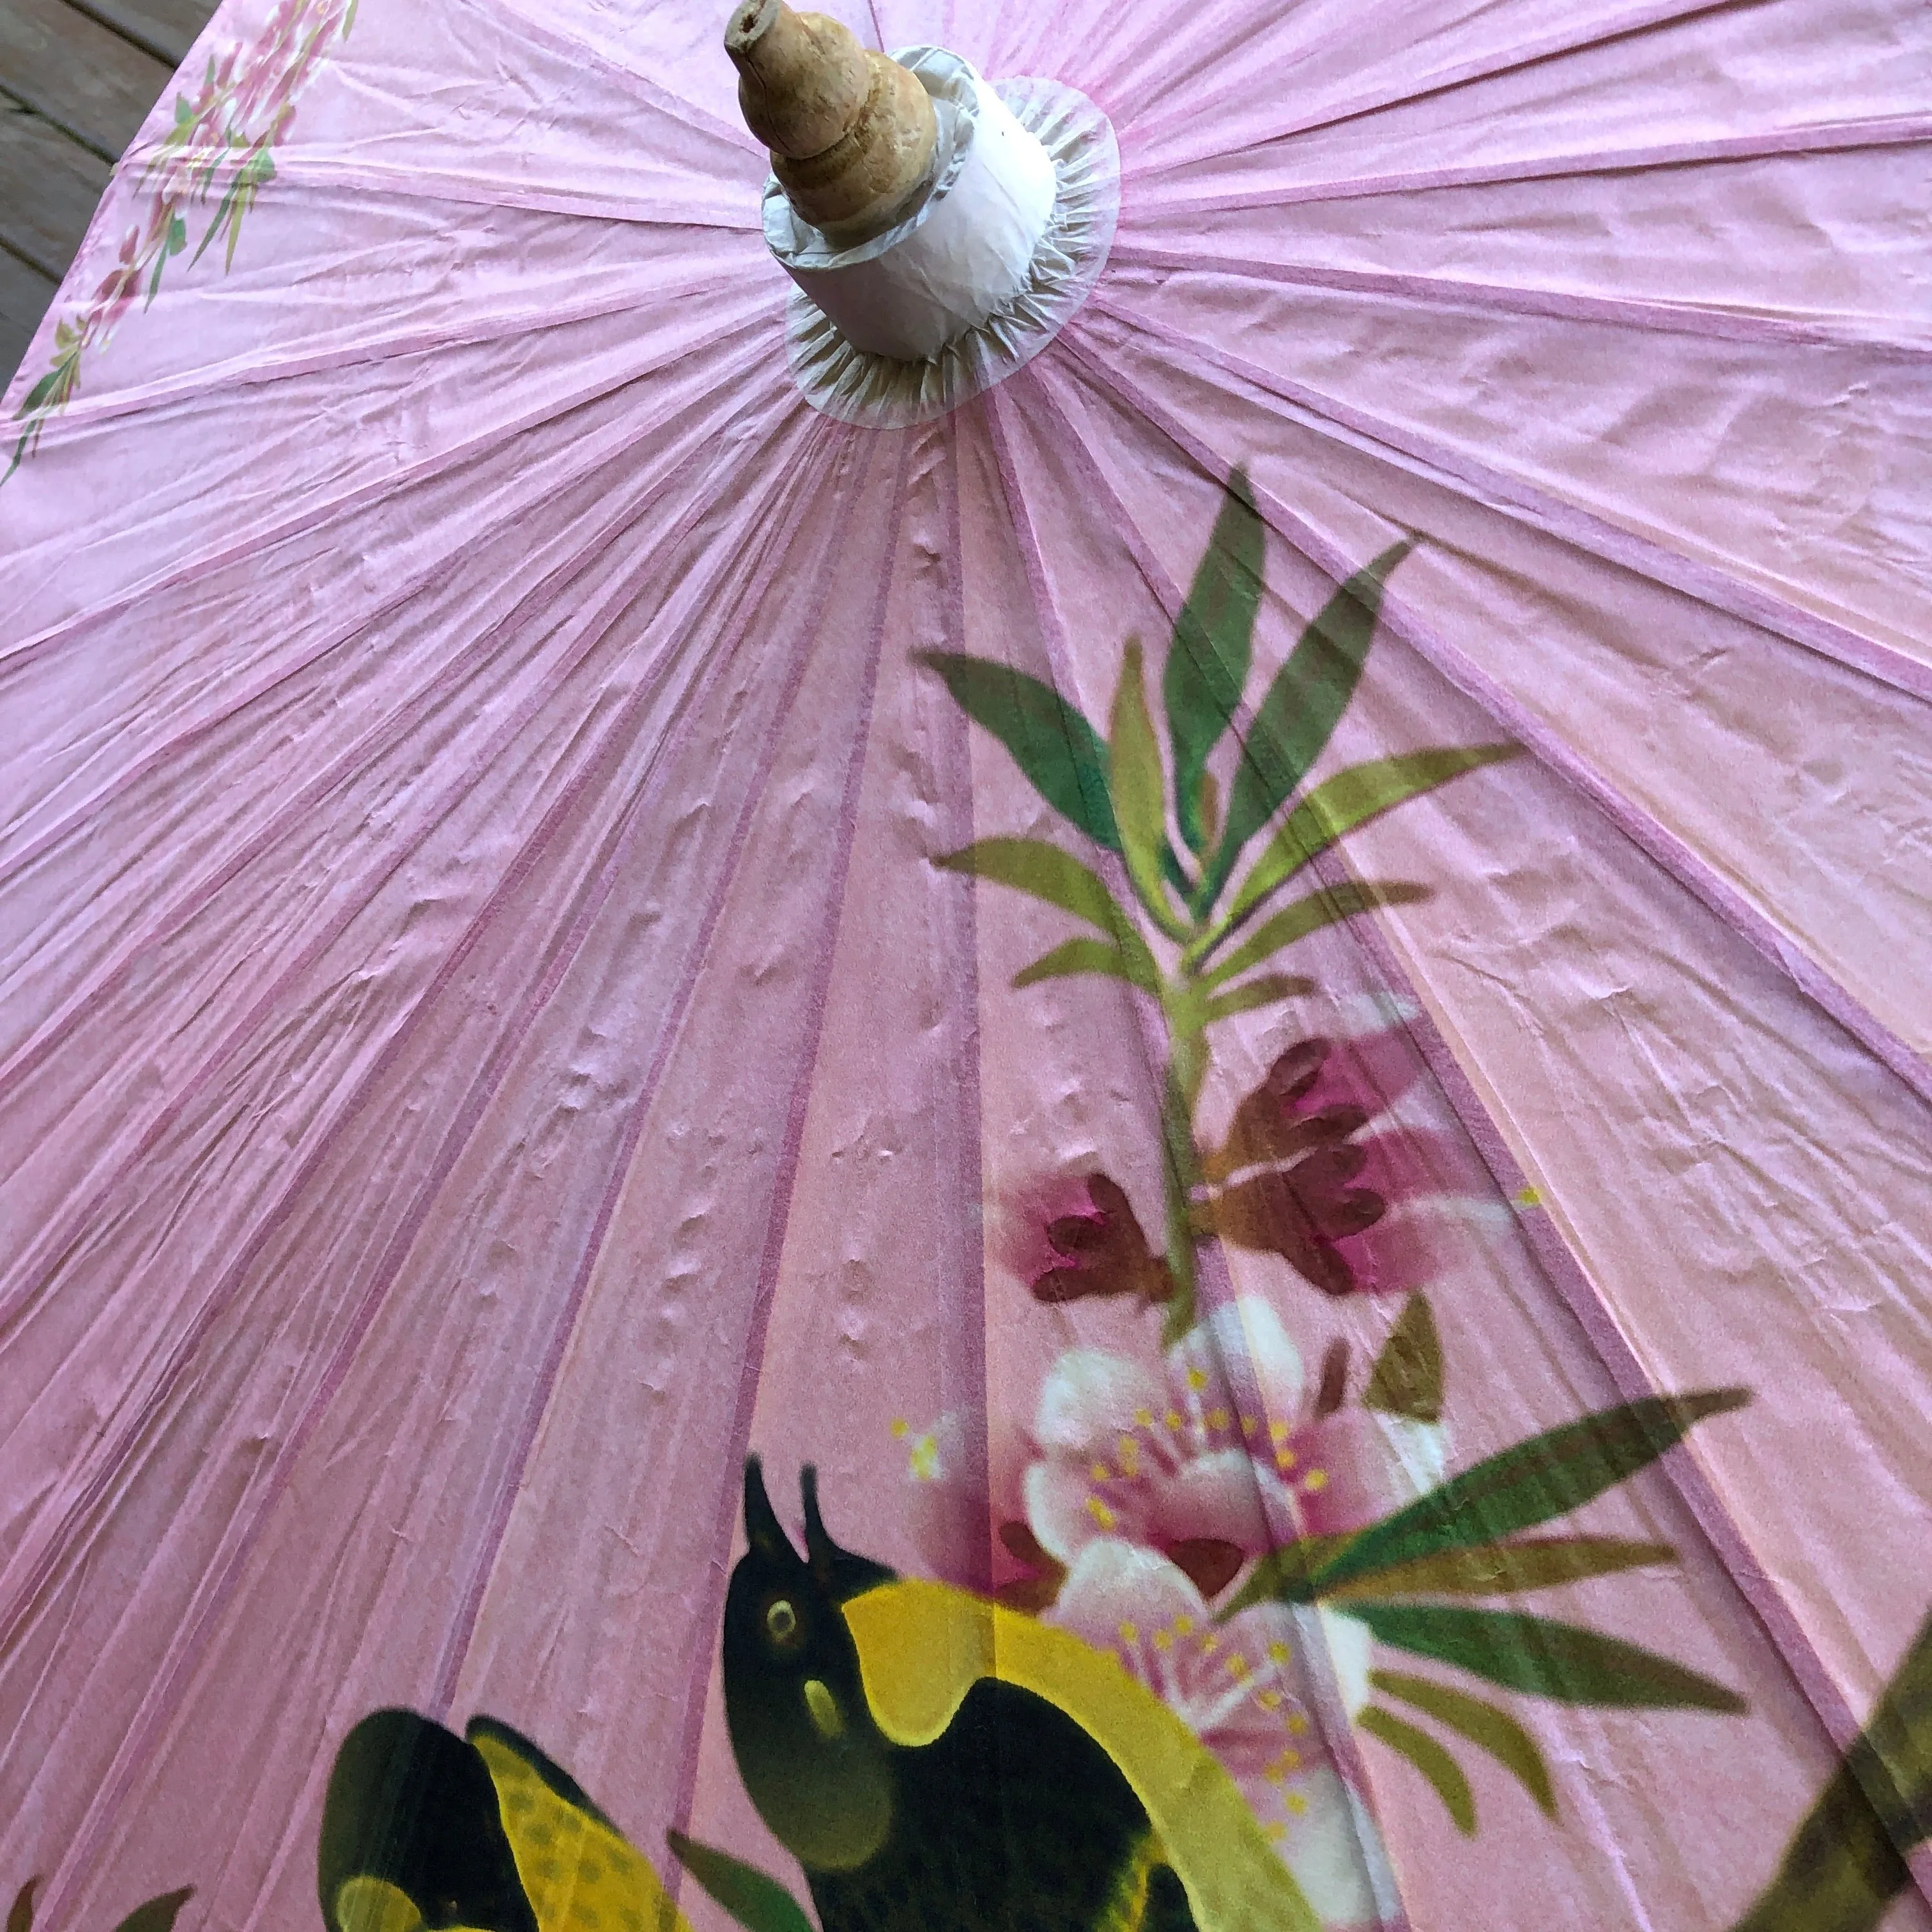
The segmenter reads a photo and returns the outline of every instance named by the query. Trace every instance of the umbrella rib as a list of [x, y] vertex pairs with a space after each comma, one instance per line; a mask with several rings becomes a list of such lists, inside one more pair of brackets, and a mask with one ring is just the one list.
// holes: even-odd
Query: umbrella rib
[[[323, 1134], [325, 1144], [341, 1128], [383, 1066], [393, 1058], [422, 1015], [480, 937], [484, 925], [527, 866], [525, 862], [508, 866], [488, 900], [472, 919], [464, 937], [439, 968], [436, 974], [400, 1022], [374, 1067]], [[523, 848], [522, 860], [547, 842], [588, 780], [587, 776], [652, 696], [652, 689], [643, 690], [605, 730], [599, 742], [588, 756], [566, 794], [554, 802], [543, 822]], [[272, 1008], [278, 994], [313, 958], [312, 952], [299, 959], [232, 1029], [220, 1048], [200, 1068], [173, 1104], [176, 1112], [212, 1078], [220, 1064], [233, 1054]], [[600, 610], [586, 614], [584, 628], [593, 628], [602, 620], [602, 613], [621, 611], [635, 593], [635, 583], [655, 560], [655, 553], [638, 562], [628, 580], [607, 596]], [[722, 500], [730, 484], [730, 465], [723, 465], [716, 493], [692, 507], [664, 541], [669, 544], [683, 535], [714, 502]], [[208, 1306], [222, 1302], [225, 1286], [237, 1279], [267, 1234], [258, 1232], [244, 1253], [209, 1298]], [[100, 1210], [100, 1196], [83, 1209], [74, 1223], [76, 1233], [52, 1245], [56, 1257], [70, 1246], [78, 1232]], [[113, 1180], [124, 1177], [168, 1124], [166, 1118], [152, 1128]], [[0, 1628], [10, 1630], [29, 1592], [17, 1593], [0, 1623]], [[314, 1150], [287, 1192], [292, 1193], [326, 1151], [326, 1145]], [[0, 1318], [9, 1324], [16, 1319], [26, 1298], [16, 1294]], [[110, 1452], [105, 1470], [92, 1486], [98, 1488], [110, 1480], [118, 1460]], [[68, 1539], [56, 1538], [50, 1541], [49, 1562], [56, 1561]], [[527, 714], [506, 722], [505, 731], [512, 732], [527, 720]], [[695, 588], [687, 595], [686, 602], [699, 596]], [[8, 1647], [8, 1640], [0, 1639], [0, 1652]], [[32, 1582], [37, 1590], [40, 1580], [38, 1573]]]
[[528, 39], [572, 64], [587, 68], [634, 94], [646, 106], [742, 153], [748, 152], [763, 160], [764, 151], [742, 124], [713, 115], [694, 102], [657, 84], [636, 70], [613, 60], [593, 42], [567, 32], [514, 4], [514, 0], [493, 0], [496, 11], [512, 20]]
[[[606, 1186], [530, 1396], [513, 1450], [500, 1480], [457, 1617], [446, 1641], [431, 1699], [436, 1714], [446, 1714], [452, 1702], [519, 1492], [586, 1296], [597, 1268], [652, 1103], [680, 1036], [776, 766], [784, 728], [804, 684], [838, 554], [830, 546], [820, 567], [814, 620], [804, 626], [741, 806], [647, 1070], [633, 1102], [623, 1137], [612, 1160]], [[741, 609], [753, 614], [783, 564], [790, 538], [814, 506], [817, 490], [800, 488], [785, 517], [770, 526]], [[744, 646], [750, 626], [748, 616], [720, 656], [719, 673]]]
[[814, 1076], [819, 1054], [858, 823], [860, 800], [882, 661], [888, 606], [894, 578], [913, 437], [901, 436], [896, 454], [896, 476], [882, 554], [886, 559], [865, 650], [867, 666], [840, 804], [826, 905], [801, 1048], [777, 1165], [730, 1432], [734, 1450], [723, 1471], [704, 1604], [693, 1622], [681, 1681], [692, 1687], [671, 1817], [682, 1826], [689, 1824], [699, 1769], [710, 1672], [705, 1660], [722, 1620], [746, 1457], [755, 1418], [756, 1397], [784, 1250]]
[[[162, 592], [181, 587], [224, 567], [246, 562], [264, 550], [310, 531], [340, 514], [391, 500], [414, 482], [434, 478], [464, 464], [495, 454], [534, 428], [605, 399], [690, 356], [693, 351], [680, 347], [639, 368], [583, 384], [544, 406], [524, 411], [463, 441], [440, 448], [412, 464], [359, 484], [338, 496], [319, 502], [306, 501], [301, 509], [275, 523], [230, 538], [223, 548], [182, 560], [82, 612], [75, 614], [0, 652], [0, 670], [10, 670], [25, 658], [68, 639], [103, 618], [133, 610]], [[707, 328], [704, 346], [711, 350], [735, 335], [750, 334], [770, 318], [770, 304], [758, 314], [748, 316], [722, 338]], [[648, 423], [634, 431], [640, 441], [652, 433]], [[788, 406], [796, 398], [788, 388], [782, 397]]]
[[[1604, 812], [1624, 835], [1774, 965], [1815, 1004], [1921, 1098], [1932, 1102], [1932, 1065], [1691, 848], [1609, 782], [1502, 685], [1390, 599], [1384, 606], [1382, 622], [1552, 770]], [[1217, 454], [1118, 370], [1109, 368], [1069, 332], [1063, 338], [1080, 362], [1210, 473], [1221, 473]], [[1270, 526], [1340, 582], [1350, 565], [1329, 542], [1268, 493], [1256, 489], [1255, 502]]]
[[1204, 193], [1162, 200], [1155, 206], [1157, 215], [1218, 214], [1462, 188], [1636, 172], [1739, 161], [1924, 145], [1932, 138], [1932, 115], [1904, 114], [1846, 122], [1820, 122], [1805, 128], [1664, 142], [1627, 148], [1567, 152], [1502, 161], [1322, 181], [1270, 189]]
[[[1055, 443], [1059, 452], [1079, 471], [1087, 488], [1106, 506], [1106, 526], [1120, 536], [1150, 593], [1171, 622], [1178, 616], [1184, 593], [1144, 542], [1134, 518], [1102, 470], [1064, 401], [1052, 388], [1046, 358], [1022, 372], [1066, 433]], [[1336, 1756], [1359, 1792], [1372, 1792], [1325, 1643], [1317, 1675], [1316, 1720], [1324, 1748]], [[1238, 1395], [1238, 1408], [1270, 1420], [1293, 1419], [1275, 1416], [1246, 1362], [1235, 1362], [1211, 1332], [1208, 1341], [1224, 1384]], [[1201, 1244], [1201, 1287], [1204, 1306], [1232, 1306], [1236, 1294], [1220, 1244], [1212, 1238]], [[1292, 1541], [1298, 1533], [1296, 1526], [1281, 1515], [1257, 1478], [1252, 1486], [1256, 1507], [1277, 1547]], [[1151, 1084], [1156, 1084], [1162, 1048], [1159, 1036], [1137, 1004], [1133, 1009]], [[1366, 1842], [1358, 1837], [1365, 1880], [1375, 1869]], [[1066, 678], [1069, 668], [1063, 659], [1054, 665], [1057, 678]], [[1124, 881], [1113, 880], [1118, 894]]]
[[[1222, 145], [1197, 148], [1163, 165], [1182, 166], [1231, 157], [1253, 146], [1329, 129], [1460, 91], [1464, 88], [1696, 19], [1708, 14], [1730, 10], [1735, 0], [1666, 0], [1603, 22], [1580, 38], [1558, 32], [1423, 75], [1399, 92], [1361, 94], [1304, 120], [1233, 148]], [[1203, 117], [1192, 104], [1183, 104], [1167, 117], [1150, 118], [1147, 109], [1216, 61], [1212, 53], [1184, 72], [1168, 72], [1164, 86], [1136, 100], [1124, 112], [1154, 140], [1169, 125], [1202, 125]], [[1352, 18], [1340, 33], [1358, 37], [1360, 23]], [[1316, 48], [1341, 38], [1339, 33], [1317, 37]], [[1225, 61], [1229, 50], [1216, 50]]]
[[[450, 574], [454, 559], [444, 552], [409, 575], [380, 605], [330, 633], [299, 662], [276, 670], [227, 701], [220, 710], [186, 727], [106, 781], [17, 850], [0, 859], [0, 872], [17, 876], [82, 830], [118, 796], [170, 758], [377, 628]], [[702, 447], [688, 451], [674, 468], [656, 478], [628, 511], [622, 496], [614, 494], [592, 535], [580, 542], [576, 554], [542, 582], [556, 581], [591, 557], [626, 514], [644, 514], [700, 458]], [[581, 470], [580, 483], [613, 467], [647, 436], [662, 444], [671, 422], [655, 422], [647, 431], [622, 424], [573, 443], [568, 454]], [[528, 509], [528, 497], [520, 496], [488, 520], [465, 529], [466, 548], [476, 549], [516, 527]], [[745, 400], [727, 394], [721, 421], [704, 423], [690, 433], [699, 440], [722, 434], [749, 412]], [[507, 610], [489, 622], [492, 632], [512, 622], [532, 606], [536, 592], [514, 599]], [[83, 611], [64, 628], [63, 643], [98, 614]], [[545, 472], [538, 472], [542, 490], [556, 488]], [[11, 1073], [0, 1070], [0, 1093], [4, 1093]], [[708, 404], [720, 399], [714, 392], [703, 400]]]
[[[322, 1382], [316, 1387], [272, 1476], [268, 1489], [229, 1552], [190, 1629], [177, 1639], [134, 1721], [68, 1857], [66, 1869], [84, 1870], [130, 1788], [149, 1739], [166, 1720], [241, 1576], [242, 1568], [292, 1475], [294, 1462], [347, 1373], [348, 1366], [407, 1255], [428, 1204], [460, 1154], [462, 1140], [483, 1110], [545, 998], [560, 980], [616, 876], [622, 854], [640, 832], [653, 787], [647, 783], [639, 788], [550, 965], [528, 999], [512, 1034], [500, 1040], [491, 1066], [473, 1086], [458, 1133], [446, 1138], [445, 1156], [419, 1191], [416, 1210], [399, 1225]], [[319, 1165], [333, 1136], [372, 1088], [418, 1018], [458, 969], [508, 890], [566, 818], [587, 776], [556, 801], [487, 907], [482, 909], [416, 1006], [412, 1019], [398, 1029], [358, 1090], [230, 1270], [224, 1285], [237, 1283], [278, 1225], [278, 1218]], [[617, 750], [623, 733], [644, 709], [641, 696], [607, 728], [596, 764]], [[6, 1620], [0, 1651], [6, 1650], [38, 1588], [22, 1592]], [[706, 682], [722, 674], [734, 646], [717, 652], [706, 668]], [[123, 1432], [123, 1455], [135, 1444], [141, 1429]], [[205, 1309], [189, 1351], [212, 1322]], [[800, 481], [795, 484], [794, 502], [808, 502], [810, 492]], [[186, 1366], [187, 1352], [176, 1351], [176, 1380]], [[146, 1415], [158, 1412], [159, 1395], [142, 1405]], [[92, 1488], [104, 1488], [112, 1468]]]
[[1631, 327], [1722, 340], [1786, 345], [1866, 348], [1894, 352], [1916, 359], [1932, 352], [1932, 334], [1839, 326], [1856, 318], [1814, 312], [1786, 314], [1694, 302], [1600, 296], [1562, 289], [1262, 260], [1117, 242], [1109, 256], [1111, 265], [1148, 268], [1166, 274], [1217, 273], [1260, 284], [1384, 296], [1441, 307]]
[[[252, 860], [271, 848], [378, 752], [408, 735], [435, 701], [448, 670], [440, 667], [426, 682], [290, 799], [211, 873], [183, 890], [53, 1016], [0, 1066], [0, 1097], [18, 1085], [124, 980], [145, 952], [175, 934]], [[117, 790], [161, 766], [288, 679], [302, 675], [330, 655], [369, 634], [427, 583], [447, 573], [449, 560], [441, 557], [377, 610], [339, 633], [302, 662], [242, 698], [225, 712], [177, 736], [140, 760], [115, 788], [98, 792], [9, 866], [17, 874], [95, 818]], [[568, 562], [542, 576], [484, 630], [474, 649], [484, 652], [530, 610], [540, 607], [586, 560], [596, 557], [622, 528], [643, 517], [708, 455], [719, 430], [714, 428], [634, 501], [619, 495], [599, 527]], [[578, 668], [598, 640], [599, 610], [634, 594], [636, 574], [658, 554], [655, 544], [637, 566], [576, 622], [580, 640], [502, 724], [472, 762], [488, 766]], [[310, 943], [254, 1010], [264, 1015], [291, 975], [305, 970], [356, 917], [358, 908], [347, 906]], [[431, 833], [466, 780], [459, 779], [419, 812], [417, 832], [394, 848], [390, 869], [404, 862]], [[240, 1042], [244, 1026], [178, 1098], [181, 1106]], [[146, 1153], [166, 1123], [166, 1116], [155, 1123], [129, 1157], [129, 1164]], [[17, 1296], [0, 1299], [0, 1325], [10, 1320], [20, 1304]], [[746, 416], [750, 405], [740, 402], [727, 417]], [[98, 1195], [76, 1223], [83, 1226], [101, 1198]], [[628, 435], [605, 461], [629, 447]], [[662, 541], [675, 542], [680, 525]]]
[[[1719, 565], [1684, 555], [1532, 484], [1515, 473], [1492, 466], [1412, 428], [1340, 400], [1132, 310], [1096, 292], [1088, 307], [1310, 413], [1324, 435], [1340, 431], [1368, 441], [1384, 459], [1400, 458], [1501, 505], [1514, 517], [1599, 559], [1627, 568], [1918, 700], [1932, 702], [1932, 668], [1894, 647], [1750, 584]], [[1066, 334], [1069, 349], [1125, 399], [1130, 384], [1087, 344], [1092, 332], [1077, 320]], [[1144, 394], [1134, 386], [1132, 400], [1138, 407]]]
[[[1714, 1482], [1687, 1448], [1660, 1458], [1659, 1467], [1810, 1709], [1834, 1751], [1843, 1751], [1860, 1729], [1850, 1705], [1793, 1610], [1776, 1592], [1769, 1574]], [[1518, 1200], [1530, 1186], [1528, 1177], [1433, 1018], [1387, 932], [1375, 920], [1352, 922], [1350, 934], [1402, 1002], [1402, 1023], [1504, 1200]], [[1654, 1397], [1660, 1394], [1605, 1300], [1580, 1264], [1546, 1208], [1519, 1209], [1516, 1221], [1546, 1280], [1554, 1287], [1623, 1402]], [[1335, 854], [1316, 860], [1313, 868], [1327, 885], [1347, 875]], [[1932, 1885], [1916, 1874], [1921, 1890], [1932, 1900]]]

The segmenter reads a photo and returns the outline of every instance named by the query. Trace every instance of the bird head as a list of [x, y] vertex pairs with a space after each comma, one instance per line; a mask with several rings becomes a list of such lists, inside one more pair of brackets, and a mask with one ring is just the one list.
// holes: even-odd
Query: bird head
[[732, 1572], [722, 1632], [723, 1685], [728, 1725], [742, 1780], [766, 1825], [807, 1868], [848, 1871], [866, 1863], [884, 1843], [890, 1829], [893, 1799], [891, 1746], [877, 1729], [865, 1697], [857, 1652], [842, 1606], [861, 1593], [895, 1580], [892, 1570], [839, 1547], [826, 1532], [818, 1507], [815, 1472], [808, 1466], [801, 1477], [807, 1548], [799, 1556], [770, 1504], [758, 1457], [746, 1462], [743, 1507], [748, 1550]]

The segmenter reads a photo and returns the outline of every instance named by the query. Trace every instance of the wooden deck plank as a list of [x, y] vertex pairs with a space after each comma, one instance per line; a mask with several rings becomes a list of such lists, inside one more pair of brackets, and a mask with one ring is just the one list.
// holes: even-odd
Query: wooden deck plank
[[215, 0], [73, 0], [76, 10], [173, 68], [181, 66], [214, 10]]
[[76, 250], [111, 173], [109, 166], [37, 115], [10, 104], [0, 103], [0, 244], [56, 280], [63, 274]]
[[18, 368], [33, 334], [53, 297], [56, 284], [50, 278], [0, 248], [0, 388], [3, 388]]
[[109, 162], [120, 155], [172, 77], [172, 68], [68, 4], [68, 0], [0, 0], [0, 88]]

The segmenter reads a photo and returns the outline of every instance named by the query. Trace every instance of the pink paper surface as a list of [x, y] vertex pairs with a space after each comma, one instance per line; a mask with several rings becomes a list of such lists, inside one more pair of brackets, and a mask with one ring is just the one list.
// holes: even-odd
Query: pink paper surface
[[[191, 1885], [184, 1928], [316, 1924], [316, 1844], [331, 1763], [364, 1715], [513, 1724], [566, 1767], [674, 1890], [697, 1932], [725, 1917], [666, 1849], [668, 1827], [781, 1875], [799, 1867], [755, 1808], [722, 1708], [720, 1626], [746, 1455], [791, 1531], [814, 1463], [831, 1530], [848, 1548], [976, 1592], [1041, 1575], [1013, 1527], [1069, 1573], [1042, 1614], [1104, 1647], [1179, 1711], [1268, 1827], [1322, 1923], [1417, 1930], [1742, 1924], [1931, 1605], [1928, 696], [1932, 694], [1922, 211], [1932, 18], [1900, 3], [836, 8], [868, 44], [956, 49], [994, 77], [1046, 75], [1112, 118], [1124, 164], [1109, 267], [1087, 308], [1025, 370], [946, 421], [881, 434], [817, 415], [784, 362], [788, 286], [757, 226], [764, 156], [737, 119], [719, 20], [671, 0], [226, 0], [107, 196], [4, 406], [30, 444], [0, 491], [0, 1892], [42, 1880], [38, 1924], [104, 1927]], [[1207, 1327], [1164, 1352], [1163, 1309], [1042, 1288], [1048, 1222], [1099, 1227], [1102, 1174], [1162, 1250], [1163, 1020], [1116, 978], [1011, 982], [1086, 928], [1057, 907], [932, 862], [976, 838], [1058, 843], [1123, 902], [1127, 872], [1048, 804], [927, 654], [969, 653], [1052, 685], [1105, 736], [1130, 637], [1161, 667], [1230, 484], [1264, 531], [1253, 671], [1210, 763], [1225, 803], [1256, 706], [1336, 585], [1406, 533], [1365, 670], [1309, 782], [1412, 752], [1509, 742], [1520, 752], [1352, 832], [1310, 877], [1415, 882], [1430, 895], [1313, 932], [1270, 968], [1314, 983], [1217, 1023], [1196, 1126], [1216, 1146], [1278, 1055], [1335, 1042], [1319, 1092], [1359, 1107], [1384, 1213], [1298, 1266], [1290, 1253], [1202, 1236]], [[1738, 1693], [1743, 1713], [1568, 1702], [1497, 1688], [1379, 1643], [1373, 1662], [1494, 1699], [1534, 1738], [1554, 1793], [1552, 1822], [1495, 1757], [1457, 1743], [1478, 1829], [1466, 1836], [1412, 1764], [1359, 1721], [1363, 1626], [1297, 1651], [1286, 1708], [1306, 1708], [1304, 1784], [1202, 1688], [1220, 1666], [1160, 1676], [1088, 1544], [1138, 1553], [1168, 1603], [1196, 1542], [1239, 1552], [1353, 1528], [1429, 1480], [1386, 1468], [1367, 1378], [1414, 1291], [1440, 1334], [1440, 1420], [1410, 1432], [1450, 1472], [1613, 1404], [1694, 1389], [1750, 1390], [1558, 1529], [1670, 1544], [1652, 1565], [1497, 1603], [1583, 1625]], [[1352, 1846], [1372, 1907], [1329, 1908], [1316, 1840]], [[243, 206], [232, 156], [193, 176], [210, 129], [268, 157]], [[1319, 1414], [1324, 1364], [1347, 1345], [1342, 1406]], [[1932, 1924], [1916, 1883], [1883, 1922]]]

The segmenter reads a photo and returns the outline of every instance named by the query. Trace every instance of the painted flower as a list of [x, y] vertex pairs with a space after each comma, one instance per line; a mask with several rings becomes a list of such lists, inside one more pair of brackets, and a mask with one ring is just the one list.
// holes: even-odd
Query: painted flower
[[1453, 1122], [1431, 1114], [1436, 1094], [1402, 1013], [1381, 1002], [1367, 1012], [1338, 1009], [1334, 1031], [1299, 1040], [1277, 1054], [1263, 1078], [1237, 1105], [1220, 1144], [1203, 1152], [1204, 1192], [1196, 1201], [1198, 1228], [1241, 1250], [1276, 1255], [1327, 1295], [1407, 1292], [1438, 1278], [1472, 1216], [1504, 1224], [1510, 1216]]
[[1087, 1176], [1056, 1178], [1028, 1189], [1018, 1202], [1006, 1248], [1006, 1262], [1037, 1300], [1052, 1305], [1088, 1298], [1133, 1294], [1149, 1303], [1165, 1301], [1173, 1294], [1173, 1280], [1166, 1262], [1153, 1252], [1125, 1190], [1104, 1173]]
[[[1376, 1924], [1394, 1886], [1375, 1827], [1354, 1796], [1325, 1738], [1320, 1713], [1338, 1700], [1352, 1718], [1368, 1700], [1369, 1634], [1361, 1624], [1342, 1616], [1260, 1605], [1217, 1625], [1201, 1592], [1178, 1567], [1153, 1551], [1114, 1538], [1100, 1538], [1084, 1546], [1046, 1619], [1108, 1653], [1176, 1712], [1228, 1773], [1325, 1927], [1360, 1927]], [[1334, 1696], [1324, 1697], [1316, 1684], [1328, 1674]]]
[[1358, 1527], [1408, 1499], [1430, 1481], [1429, 1443], [1440, 1444], [1439, 1430], [1348, 1408], [1330, 1412], [1305, 1388], [1301, 1358], [1268, 1301], [1245, 1296], [1214, 1311], [1153, 1367], [1096, 1350], [1074, 1349], [1060, 1357], [1042, 1388], [1033, 1432], [1040, 1458], [1025, 1472], [1027, 1522], [1042, 1549], [1070, 1567], [1088, 1544], [1104, 1538], [1159, 1550], [1209, 1597], [1219, 1594], [1248, 1558], [1298, 1535]]

